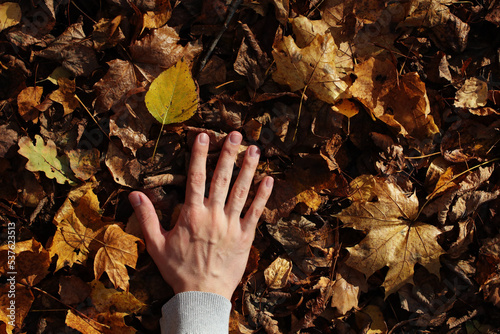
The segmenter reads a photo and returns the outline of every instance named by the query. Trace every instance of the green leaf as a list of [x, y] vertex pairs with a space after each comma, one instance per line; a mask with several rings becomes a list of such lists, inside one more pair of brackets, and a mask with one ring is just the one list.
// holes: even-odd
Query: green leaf
[[187, 120], [193, 116], [197, 109], [198, 105], [198, 95], [195, 83], [192, 77], [188, 64], [181, 60], [158, 76], [152, 83], [146, 95], [145, 99], [146, 105], [150, 113], [163, 125], [174, 123], [179, 123]]
[[55, 179], [58, 183], [63, 184], [67, 181], [70, 184], [75, 184], [74, 178], [70, 168], [68, 159], [65, 157], [57, 157], [57, 151], [55, 143], [49, 139], [45, 145], [41, 136], [37, 135], [35, 137], [35, 146], [30, 137], [23, 137], [18, 141], [19, 148], [18, 153], [27, 158], [28, 160], [25, 168], [33, 172], [38, 171], [43, 171], [49, 179]]

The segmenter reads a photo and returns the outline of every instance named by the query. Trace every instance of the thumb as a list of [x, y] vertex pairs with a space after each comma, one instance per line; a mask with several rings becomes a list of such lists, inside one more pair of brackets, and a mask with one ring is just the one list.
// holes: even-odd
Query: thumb
[[139, 222], [146, 241], [146, 245], [150, 249], [158, 249], [164, 239], [163, 234], [165, 231], [161, 226], [153, 204], [147, 196], [143, 193], [135, 190], [134, 192], [130, 193], [128, 197], [131, 204], [134, 209], [136, 215]]

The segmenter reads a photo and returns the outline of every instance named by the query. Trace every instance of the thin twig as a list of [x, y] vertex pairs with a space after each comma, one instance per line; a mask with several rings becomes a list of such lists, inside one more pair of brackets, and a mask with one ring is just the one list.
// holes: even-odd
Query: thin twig
[[240, 5], [242, 2], [242, 0], [233, 0], [233, 1], [228, 11], [226, 19], [221, 30], [213, 41], [208, 50], [206, 54], [200, 63], [199, 72], [201, 72], [205, 66], [208, 60], [212, 54], [215, 48], [223, 34], [227, 29], [232, 18], [237, 9]]

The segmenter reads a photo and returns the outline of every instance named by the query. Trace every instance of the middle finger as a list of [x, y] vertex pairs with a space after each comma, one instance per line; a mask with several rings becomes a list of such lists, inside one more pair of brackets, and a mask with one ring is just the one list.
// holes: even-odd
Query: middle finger
[[231, 132], [225, 142], [220, 156], [211, 183], [208, 201], [214, 205], [224, 206], [228, 192], [235, 160], [243, 136], [238, 132]]

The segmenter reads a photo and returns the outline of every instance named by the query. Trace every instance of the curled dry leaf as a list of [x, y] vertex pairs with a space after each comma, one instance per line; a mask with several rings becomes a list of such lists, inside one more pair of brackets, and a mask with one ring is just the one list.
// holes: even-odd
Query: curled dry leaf
[[100, 152], [94, 148], [90, 150], [84, 150], [78, 149], [69, 151], [67, 154], [71, 168], [77, 178], [83, 181], [90, 179], [99, 169], [100, 165]]
[[[268, 224], [267, 228], [269, 232], [277, 241], [281, 243], [289, 256], [304, 273], [310, 274], [318, 267], [330, 267], [332, 259], [332, 246], [333, 248], [332, 232], [329, 226], [325, 225], [318, 229], [315, 224], [302, 216], [293, 214], [289, 217], [280, 219], [275, 225]], [[323, 256], [319, 255], [323, 252]]]
[[125, 265], [135, 269], [138, 256], [138, 250], [142, 250], [143, 246], [143, 242], [138, 238], [125, 232], [117, 225], [113, 224], [106, 228], [103, 241], [103, 245], [98, 251], [94, 260], [94, 271], [96, 279], [99, 279], [105, 271], [111, 281], [117, 289], [118, 288], [128, 291], [129, 283], [129, 276]]
[[3, 158], [13, 145], [15, 145], [18, 141], [18, 133], [9, 126], [9, 124], [3, 124], [5, 125], [0, 125], [0, 158]]
[[454, 106], [458, 108], [476, 108], [485, 106], [488, 98], [488, 86], [486, 82], [476, 78], [471, 78], [466, 80], [462, 86], [457, 92], [455, 98]]
[[338, 75], [335, 62], [337, 47], [331, 34], [329, 33], [323, 35], [317, 35], [310, 44], [303, 48], [299, 48], [295, 42], [292, 36], [285, 36], [281, 39], [276, 40], [273, 46], [273, 56], [278, 70], [272, 75], [274, 81], [280, 84], [288, 85], [291, 91], [296, 91], [306, 88], [313, 92], [319, 99], [332, 104], [341, 97], [348, 87], [346, 83]]
[[281, 289], [285, 287], [292, 269], [292, 261], [286, 257], [280, 256], [273, 261], [264, 271], [264, 275], [267, 286], [272, 289]]
[[112, 47], [125, 40], [125, 37], [120, 27], [120, 24], [123, 18], [122, 15], [119, 15], [112, 19], [101, 18], [98, 22], [94, 24], [94, 30], [92, 36], [94, 47], [98, 51]]
[[50, 265], [50, 261], [49, 254], [41, 244], [33, 238], [31, 239], [13, 244], [10, 242], [0, 247], [0, 274], [4, 276], [10, 276], [12, 272], [16, 272], [15, 277], [17, 282], [29, 286], [33, 286], [40, 282], [48, 273], [48, 269]]
[[362, 272], [368, 277], [381, 268], [388, 266], [389, 270], [383, 284], [386, 298], [407, 283], [412, 283], [415, 263], [419, 263], [438, 276], [440, 266], [439, 257], [445, 252], [435, 239], [442, 231], [431, 225], [416, 221], [419, 208], [419, 204], [416, 194], [407, 195], [396, 185], [387, 181], [386, 179], [374, 177], [370, 175], [363, 175], [350, 182], [353, 204], [336, 215], [346, 226], [365, 231], [368, 233], [360, 243], [353, 247], [348, 247], [349, 255], [346, 264]]
[[[5, 333], [10, 334], [21, 332], [22, 325], [30, 309], [32, 304], [35, 299], [31, 290], [24, 285], [17, 283], [15, 285], [15, 316], [13, 319], [8, 309], [12, 300], [9, 296], [11, 285], [7, 284], [0, 286], [0, 304], [5, 307], [0, 308], [0, 322], [5, 323]], [[2, 327], [0, 324], [0, 330]]]
[[40, 111], [36, 107], [40, 105], [41, 97], [43, 93], [43, 87], [39, 86], [34, 87], [28, 87], [20, 92], [17, 98], [18, 110], [22, 118], [26, 121], [37, 121]]
[[56, 91], [52, 92], [48, 97], [49, 99], [62, 105], [64, 109], [64, 116], [69, 114], [73, 112], [80, 104], [80, 103], [75, 94], [76, 85], [74, 80], [71, 80], [67, 78], [62, 77], [57, 80], [59, 87]]
[[78, 22], [71, 25], [46, 48], [40, 51], [35, 52], [35, 55], [52, 60], [60, 61], [63, 67], [70, 71], [75, 76], [88, 76], [99, 67], [96, 55], [94, 50], [92, 41], [85, 35], [82, 22]]
[[443, 136], [441, 144], [441, 152], [444, 158], [453, 163], [469, 161], [473, 159], [480, 161], [484, 161], [488, 159], [491, 154], [492, 149], [497, 145], [500, 139], [500, 120], [495, 121], [487, 126], [473, 120], [465, 119], [453, 123]]
[[132, 159], [119, 148], [118, 149], [117, 144], [110, 143], [108, 150], [106, 154], [106, 158], [105, 163], [111, 173], [115, 182], [119, 184], [133, 188], [139, 188], [139, 175], [143, 166], [136, 159]]

